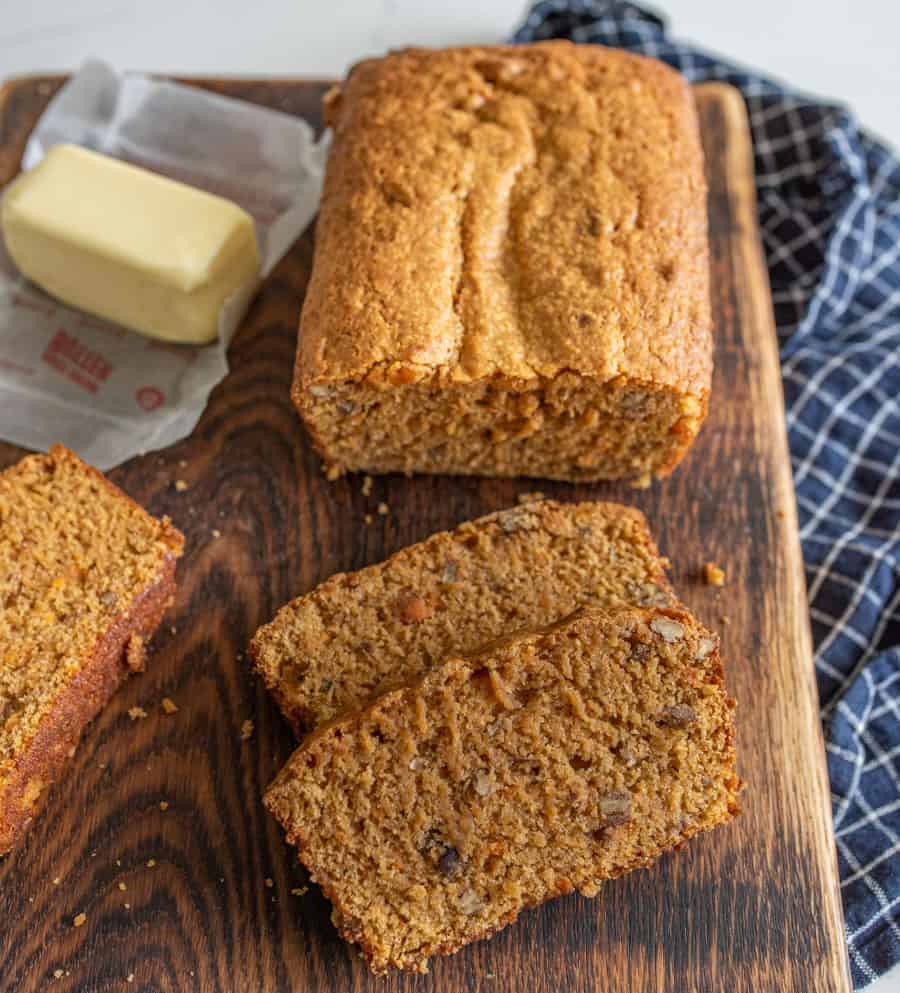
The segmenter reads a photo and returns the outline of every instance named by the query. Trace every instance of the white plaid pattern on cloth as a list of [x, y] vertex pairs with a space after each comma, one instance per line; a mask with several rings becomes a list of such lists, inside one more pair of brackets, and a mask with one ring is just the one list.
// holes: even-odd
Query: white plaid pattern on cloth
[[815, 661], [826, 738], [848, 949], [855, 988], [861, 989], [900, 959], [900, 554], [900, 159], [861, 130], [847, 109], [826, 105], [667, 36], [663, 20], [632, 3], [597, 0], [544, 0], [535, 4], [514, 37], [516, 42], [561, 38], [616, 46], [663, 59], [694, 81], [714, 79], [737, 85], [746, 99], [753, 136], [760, 225], [770, 276], [780, 345], [789, 438], [816, 655]]

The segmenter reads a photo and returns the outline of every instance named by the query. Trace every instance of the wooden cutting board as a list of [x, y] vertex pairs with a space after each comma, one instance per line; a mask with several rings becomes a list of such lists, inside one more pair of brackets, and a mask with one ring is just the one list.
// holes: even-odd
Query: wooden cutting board
[[[454, 993], [831, 993], [849, 990], [826, 775], [770, 298], [756, 227], [750, 146], [743, 104], [735, 91], [716, 83], [697, 88], [709, 177], [716, 363], [712, 411], [692, 452], [671, 478], [641, 492], [622, 485], [580, 485], [453, 478], [376, 478], [370, 496], [363, 497], [359, 475], [327, 483], [288, 399], [299, 311], [314, 246], [307, 232], [269, 279], [230, 350], [231, 374], [215, 391], [193, 436], [170, 449], [128, 462], [110, 476], [156, 514], [168, 513], [188, 537], [177, 601], [156, 638], [147, 673], [129, 681], [94, 724], [18, 850], [0, 866], [0, 986], [5, 991], [239, 991], [444, 991]], [[574, 895], [528, 913], [494, 939], [433, 963], [431, 975], [374, 979], [329, 923], [329, 906], [307, 879], [260, 802], [260, 793], [292, 750], [291, 734], [244, 659], [249, 637], [282, 604], [339, 570], [357, 569], [437, 530], [517, 502], [516, 495], [537, 488], [564, 501], [597, 497], [639, 505], [673, 564], [672, 581], [690, 608], [721, 634], [729, 688], [736, 698], [740, 771], [748, 783], [741, 817], [653, 867], [608, 884], [594, 902]], [[14, 175], [29, 129], [61, 80], [32, 78], [11, 82], [0, 95], [0, 184]], [[229, 80], [201, 84], [318, 121], [324, 83]], [[728, 583], [720, 590], [704, 585], [700, 573], [707, 559], [724, 566]], [[23, 452], [0, 444], [0, 465], [12, 464]], [[169, 717], [159, 707], [166, 695], [180, 708]], [[148, 711], [145, 720], [128, 718], [134, 705]], [[252, 738], [241, 740], [245, 720], [254, 722]], [[374, 514], [381, 500], [391, 507], [387, 517]]]

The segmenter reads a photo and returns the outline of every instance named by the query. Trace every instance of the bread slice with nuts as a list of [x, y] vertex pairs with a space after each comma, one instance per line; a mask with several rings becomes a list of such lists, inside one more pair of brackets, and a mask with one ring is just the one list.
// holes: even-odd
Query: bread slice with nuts
[[335, 923], [348, 940], [358, 943], [376, 973], [392, 967], [425, 972], [429, 956], [450, 953], [509, 924], [522, 909], [575, 890], [595, 896], [602, 881], [650, 864], [663, 852], [734, 816], [740, 783], [735, 773], [733, 703], [725, 694], [717, 639], [681, 608], [617, 607], [585, 609], [545, 629], [511, 638], [469, 658], [450, 658], [407, 687], [388, 692], [362, 711], [324, 725], [297, 750], [266, 793], [265, 802], [331, 902]]
[[464, 523], [451, 532], [440, 532], [399, 551], [387, 560], [356, 572], [332, 576], [314, 590], [284, 606], [273, 620], [257, 632], [249, 649], [257, 670], [297, 732], [307, 731], [346, 710], [356, 710], [383, 690], [415, 678], [448, 656], [475, 652], [492, 640], [520, 630], [533, 630], [560, 619], [580, 606], [621, 602], [651, 605], [676, 603], [665, 573], [668, 562], [661, 556], [641, 512], [615, 503], [587, 502], [566, 504], [541, 499]]
[[0, 475], [0, 855], [11, 849], [32, 817], [39, 798], [74, 750], [82, 731], [129, 672], [143, 667], [145, 639], [154, 632], [174, 592], [175, 563], [183, 548], [183, 537], [166, 519], [156, 520], [99, 473], [62, 446], [53, 446], [48, 454], [27, 457]]

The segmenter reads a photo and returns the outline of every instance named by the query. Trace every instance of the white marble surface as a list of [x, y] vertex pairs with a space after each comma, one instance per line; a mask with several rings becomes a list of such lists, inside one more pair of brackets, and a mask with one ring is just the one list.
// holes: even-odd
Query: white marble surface
[[[504, 38], [523, 13], [523, 0], [271, 0], [95, 0], [0, 0], [0, 75], [75, 68], [87, 55], [99, 56], [122, 68], [195, 73], [337, 75], [359, 57], [402, 45], [495, 42]], [[667, 11], [675, 35], [691, 39], [792, 82], [797, 86], [850, 104], [869, 128], [900, 148], [900, 3], [890, 0], [762, 0], [741, 4], [710, 0], [672, 0], [658, 5]], [[900, 969], [870, 987], [871, 993], [900, 993]]]

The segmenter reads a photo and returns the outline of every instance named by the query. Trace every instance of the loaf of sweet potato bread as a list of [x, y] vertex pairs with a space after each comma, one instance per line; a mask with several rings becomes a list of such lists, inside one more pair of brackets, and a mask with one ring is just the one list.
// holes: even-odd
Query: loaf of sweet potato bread
[[74, 750], [82, 731], [128, 673], [143, 667], [144, 641], [154, 632], [173, 594], [175, 565], [183, 548], [183, 536], [166, 520], [156, 520], [96, 471], [61, 446], [54, 446], [47, 455], [29, 456], [0, 475], [0, 854], [10, 850], [31, 818], [39, 798]]
[[522, 909], [574, 890], [593, 897], [602, 881], [650, 864], [661, 853], [734, 816], [737, 806], [732, 703], [725, 695], [717, 639], [682, 609], [622, 607], [586, 609], [543, 631], [513, 637], [470, 658], [447, 660], [410, 686], [387, 693], [362, 711], [326, 724], [303, 743], [267, 791], [264, 801], [333, 905], [333, 921], [348, 940], [358, 943], [376, 973], [391, 967], [424, 971], [429, 956], [449, 953], [510, 923]]
[[352, 470], [549, 477], [563, 480], [638, 479], [669, 473], [686, 452], [706, 415], [711, 373], [711, 328], [704, 168], [694, 101], [687, 81], [664, 63], [615, 49], [557, 41], [512, 47], [401, 51], [357, 65], [325, 106], [334, 133], [318, 224], [314, 264], [302, 314], [292, 397], [331, 476]]
[[311, 592], [286, 605], [255, 635], [249, 650], [258, 672], [298, 734], [347, 709], [356, 709], [386, 687], [413, 679], [449, 655], [476, 651], [488, 642], [518, 630], [531, 630], [563, 617], [580, 605], [620, 601], [642, 604], [664, 604], [676, 602], [665, 575], [666, 560], [661, 558], [641, 512], [614, 503], [537, 501], [482, 517], [398, 551], [392, 558], [354, 573], [334, 575]]

